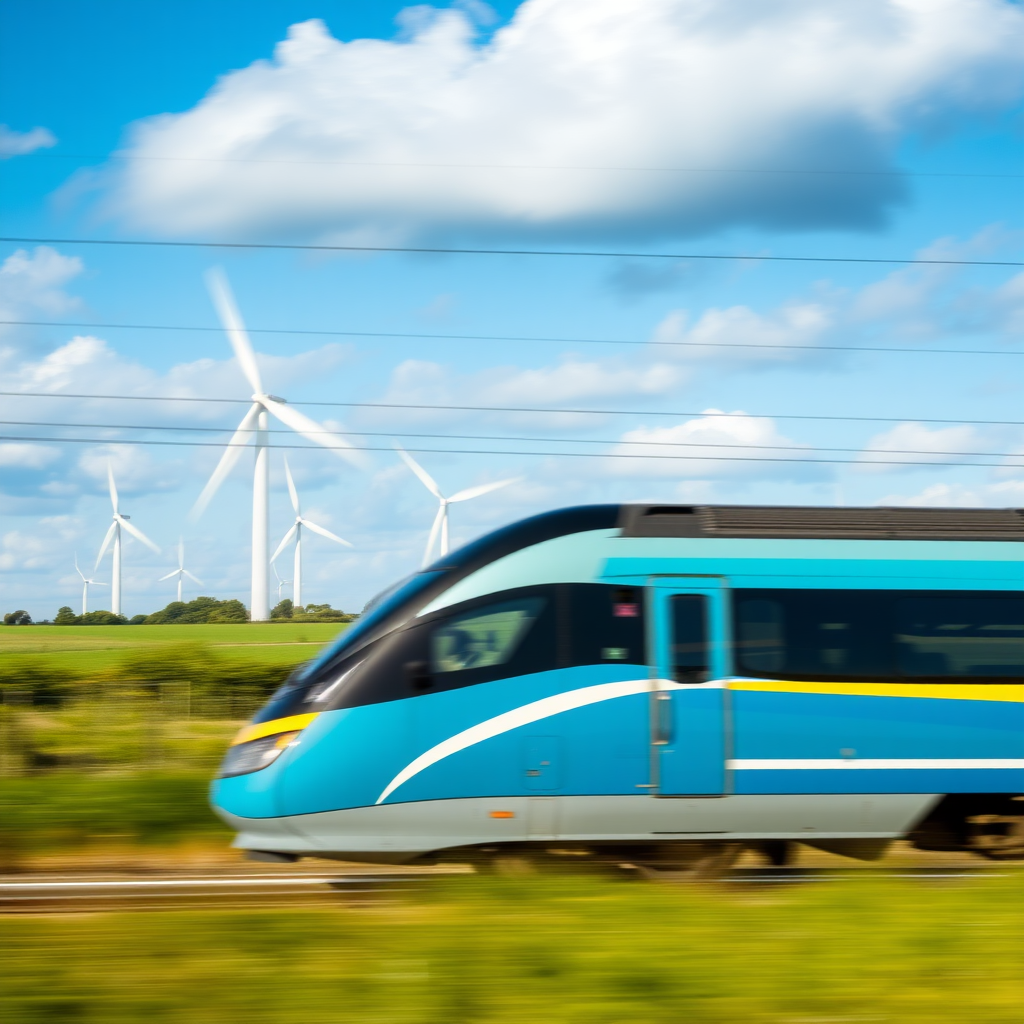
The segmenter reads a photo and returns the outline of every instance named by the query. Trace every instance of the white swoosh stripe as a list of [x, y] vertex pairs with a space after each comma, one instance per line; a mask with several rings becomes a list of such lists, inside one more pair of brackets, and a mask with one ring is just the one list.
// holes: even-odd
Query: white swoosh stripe
[[643, 679], [593, 685], [543, 698], [499, 715], [473, 726], [432, 747], [409, 764], [388, 784], [375, 803], [380, 804], [396, 789], [415, 775], [439, 761], [470, 746], [521, 726], [541, 720], [559, 713], [604, 701], [654, 690], [682, 688], [680, 684], [671, 681]]
[[726, 762], [727, 769], [736, 770], [777, 770], [880, 769], [1024, 769], [1024, 759], [1005, 758], [1001, 759], [952, 759], [942, 758], [920, 759], [886, 759], [852, 758], [848, 759], [733, 759]]

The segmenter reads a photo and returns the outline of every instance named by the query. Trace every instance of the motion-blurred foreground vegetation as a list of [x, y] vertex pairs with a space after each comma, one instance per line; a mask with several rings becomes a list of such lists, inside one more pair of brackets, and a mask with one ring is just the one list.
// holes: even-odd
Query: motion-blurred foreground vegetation
[[81, 852], [101, 845], [172, 844], [193, 840], [226, 841], [229, 837], [207, 806], [206, 790], [230, 738], [297, 664], [312, 657], [343, 628], [336, 624], [295, 623], [168, 626], [126, 631], [121, 627], [49, 627], [12, 629], [0, 635], [0, 869], [15, 869], [29, 856], [40, 853]]
[[391, 895], [375, 903], [279, 911], [142, 912], [0, 920], [0, 934], [6, 953], [0, 993], [9, 1020], [21, 1022], [269, 1022], [387, 1022], [391, 1024], [637, 1024], [700, 1024], [850, 1022], [1020, 1024], [1024, 998], [1024, 888], [1019, 875], [945, 883], [872, 879], [799, 886], [688, 889], [583, 879], [496, 880], [464, 875], [417, 895]]

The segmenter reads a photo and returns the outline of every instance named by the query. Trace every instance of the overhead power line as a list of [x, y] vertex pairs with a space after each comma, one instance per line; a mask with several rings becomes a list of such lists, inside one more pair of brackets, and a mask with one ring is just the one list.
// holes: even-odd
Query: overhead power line
[[[801, 351], [809, 354], [829, 351], [910, 354], [923, 355], [940, 354], [1022, 356], [1024, 351], [1009, 349], [938, 349], [915, 347], [774, 344], [727, 342], [678, 341], [594, 338], [453, 334], [286, 328], [255, 328], [246, 326], [249, 334], [415, 340], [512, 342], [577, 345], [610, 345], [688, 348]], [[223, 333], [223, 326], [135, 324], [21, 320], [0, 320], [0, 325], [118, 330], [146, 330], [180, 332]]]
[[[905, 455], [1010, 458], [1024, 458], [1023, 452], [983, 452], [961, 451], [850, 448], [827, 446], [744, 443], [722, 443], [698, 440], [676, 441], [630, 440], [615, 438], [578, 438], [412, 432], [406, 431], [367, 431], [335, 430], [305, 431], [306, 436], [317, 435], [342, 439], [350, 437], [388, 438], [395, 437], [438, 440], [449, 440], [586, 445], [603, 445], [651, 448], [737, 449], [774, 451], [829, 452], [870, 455]], [[294, 435], [293, 430], [276, 428], [242, 430], [233, 426], [179, 426], [163, 424], [125, 424], [0, 420], [0, 425], [70, 429], [152, 431], [199, 433], [241, 434], [254, 438], [260, 433], [272, 435]], [[106, 443], [118, 443], [119, 439], [110, 437]]]
[[687, 167], [620, 165], [558, 165], [401, 161], [363, 161], [320, 159], [294, 159], [243, 157], [156, 156], [122, 152], [90, 154], [38, 152], [33, 155], [38, 159], [123, 160], [146, 162], [170, 162], [253, 165], [326, 166], [361, 168], [498, 170], [515, 171], [548, 171], [699, 175], [713, 174], [785, 176], [940, 178], [1021, 179], [1024, 175], [1017, 173], [987, 172], [885, 170], [848, 168], [827, 168]]
[[[657, 410], [590, 409], [549, 407], [524, 407], [405, 403], [318, 401], [300, 401], [287, 404], [308, 407], [386, 409], [429, 411], [578, 415], [718, 418], [723, 417], [831, 422], [916, 423], [991, 426], [1024, 426], [1024, 421], [943, 418], [819, 415], [776, 413], [740, 413], [697, 411]], [[252, 404], [250, 398], [219, 398], [179, 396], [125, 395], [53, 392], [0, 391], [0, 397], [14, 397], [56, 399], [143, 401], [148, 402], [188, 402], [208, 404]]]
[[542, 250], [482, 248], [344, 245], [252, 242], [182, 241], [134, 239], [58, 238], [0, 236], [0, 242], [20, 244], [89, 245], [120, 247], [205, 248], [232, 250], [256, 250], [430, 254], [651, 259], [816, 263], [995, 267], [1024, 267], [1024, 261], [929, 259], [901, 257], [782, 256], [778, 255], [627, 252], [582, 250]]
[[[742, 461], [811, 464], [939, 466], [1011, 468], [1024, 468], [1024, 463], [990, 462], [959, 462], [930, 460], [919, 460], [807, 458], [772, 456], [709, 455], [677, 454], [668, 455], [604, 452], [566, 452], [436, 448], [410, 447], [405, 450], [419, 454], [439, 454], [606, 459], [645, 459], [683, 461]], [[224, 448], [225, 442], [140, 439], [82, 438], [0, 435], [0, 441], [57, 444], [141, 445], [169, 447], [199, 447]], [[395, 448], [388, 446], [350, 445], [347, 450], [393, 453]], [[320, 445], [283, 444], [272, 447], [287, 450], [325, 451]]]

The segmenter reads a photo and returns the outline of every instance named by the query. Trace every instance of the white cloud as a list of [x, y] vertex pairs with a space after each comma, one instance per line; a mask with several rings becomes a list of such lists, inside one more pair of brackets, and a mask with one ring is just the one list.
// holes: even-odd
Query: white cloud
[[834, 312], [822, 304], [791, 302], [764, 316], [745, 306], [708, 309], [690, 326], [687, 310], [673, 310], [657, 325], [652, 337], [653, 343], [665, 345], [694, 346], [690, 348], [665, 348], [667, 353], [690, 360], [727, 360], [734, 363], [751, 362], [787, 362], [806, 357], [833, 325]]
[[[31, 313], [60, 314], [77, 306], [78, 300], [66, 294], [62, 287], [82, 272], [83, 264], [79, 258], [65, 256], [50, 247], [39, 246], [30, 254], [21, 248], [7, 257], [0, 266], [0, 320], [19, 320]], [[0, 331], [10, 330], [6, 325], [0, 325]]]
[[877, 505], [887, 507], [980, 507], [988, 504], [977, 490], [973, 490], [960, 484], [938, 483], [926, 487], [920, 492], [911, 496], [896, 494], [887, 495], [878, 501]]
[[872, 437], [855, 459], [861, 469], [879, 472], [909, 471], [927, 466], [914, 467], [913, 463], [971, 462], [971, 453], [985, 450], [984, 443], [972, 426], [955, 426], [933, 429], [917, 422], [907, 422]]
[[[501, 230], [543, 235], [665, 237], [745, 223], [771, 228], [876, 227], [906, 194], [899, 176], [722, 173], [720, 169], [892, 169], [890, 153], [902, 131], [1015, 102], [1021, 85], [1024, 12], [1008, 0], [759, 0], [651, 0], [639, 6], [614, 0], [528, 0], [486, 44], [476, 45], [471, 20], [459, 11], [416, 8], [403, 21], [409, 36], [395, 41], [333, 39], [319, 19], [293, 25], [272, 58], [224, 75], [195, 109], [142, 121], [131, 131], [123, 169], [114, 175], [114, 207], [137, 225], [160, 232], [234, 235], [280, 229], [357, 242]], [[630, 168], [691, 169], [689, 173], [623, 170]]]
[[11, 443], [0, 443], [0, 467], [7, 468], [41, 469], [58, 459], [61, 453], [55, 448], [36, 444], [13, 442]]
[[7, 159], [15, 156], [26, 155], [42, 148], [49, 148], [55, 146], [58, 140], [51, 131], [43, 127], [36, 127], [26, 132], [18, 132], [13, 130], [6, 125], [0, 123], [0, 160]]
[[821, 468], [803, 461], [811, 456], [810, 448], [779, 433], [772, 419], [752, 416], [740, 411], [729, 413], [709, 408], [701, 417], [671, 426], [647, 428], [641, 427], [624, 433], [605, 464], [606, 473], [622, 476], [667, 477], [702, 480], [742, 477], [748, 479], [804, 479], [822, 475]]

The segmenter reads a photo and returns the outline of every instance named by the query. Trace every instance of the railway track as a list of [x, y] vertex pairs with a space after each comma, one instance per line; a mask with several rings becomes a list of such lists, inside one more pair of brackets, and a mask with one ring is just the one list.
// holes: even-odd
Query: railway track
[[[336, 872], [328, 870], [314, 873], [173, 875], [161, 877], [13, 876], [0, 878], [0, 914], [49, 914], [202, 909], [251, 909], [282, 906], [334, 906], [391, 898], [424, 887], [432, 881], [465, 871], [381, 872]], [[1001, 866], [997, 869], [985, 866], [970, 869], [930, 868], [876, 869], [740, 868], [722, 876], [719, 885], [795, 885], [849, 881], [870, 873], [873, 877], [947, 882], [1024, 873], [1024, 867]]]

